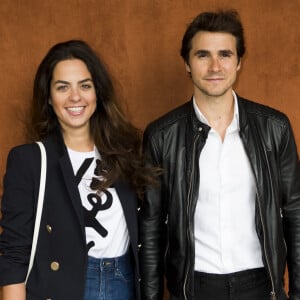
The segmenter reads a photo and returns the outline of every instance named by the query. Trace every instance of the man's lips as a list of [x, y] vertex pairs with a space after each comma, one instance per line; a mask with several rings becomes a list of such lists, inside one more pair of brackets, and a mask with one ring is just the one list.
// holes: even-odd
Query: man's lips
[[205, 80], [212, 81], [224, 80], [224, 78], [222, 77], [208, 77], [206, 78], [205, 79]]

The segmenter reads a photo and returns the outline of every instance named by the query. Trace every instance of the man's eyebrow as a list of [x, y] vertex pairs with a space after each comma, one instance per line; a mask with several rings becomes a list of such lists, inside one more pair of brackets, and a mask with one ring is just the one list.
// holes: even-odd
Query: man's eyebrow
[[205, 54], [209, 54], [209, 51], [208, 50], [200, 49], [196, 51], [195, 51], [194, 55], [196, 55], [203, 54], [201, 55]]
[[[200, 55], [206, 55], [210, 54], [210, 51], [202, 49], [200, 49], [194, 52], [194, 54], [195, 56]], [[234, 54], [234, 52], [232, 50], [228, 49], [221, 49], [223, 50], [219, 50], [218, 53], [225, 54]]]
[[219, 50], [219, 53], [233, 54], [235, 53], [231, 50], [229, 49], [225, 49], [223, 50]]

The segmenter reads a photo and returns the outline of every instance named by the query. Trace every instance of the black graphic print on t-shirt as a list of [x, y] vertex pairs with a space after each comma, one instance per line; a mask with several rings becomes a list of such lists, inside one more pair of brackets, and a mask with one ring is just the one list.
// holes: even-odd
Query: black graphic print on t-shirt
[[[101, 211], [109, 209], [112, 205], [113, 201], [113, 197], [111, 193], [107, 190], [103, 192], [101, 198], [95, 189], [95, 184], [100, 180], [94, 176], [91, 181], [90, 187], [92, 191], [87, 195], [87, 199], [93, 209], [89, 210], [84, 207], [83, 206], [84, 212], [85, 227], [92, 227], [97, 233], [103, 237], [107, 236], [108, 232], [99, 222], [96, 218], [97, 214]], [[76, 182], [78, 186], [81, 181], [83, 176], [90, 166], [94, 158], [86, 158], [83, 162], [76, 174]], [[87, 252], [95, 245], [95, 241], [90, 241], [87, 245]], [[96, 167], [94, 171], [94, 175], [98, 176], [97, 167], [100, 163], [100, 160], [98, 158], [96, 161]]]

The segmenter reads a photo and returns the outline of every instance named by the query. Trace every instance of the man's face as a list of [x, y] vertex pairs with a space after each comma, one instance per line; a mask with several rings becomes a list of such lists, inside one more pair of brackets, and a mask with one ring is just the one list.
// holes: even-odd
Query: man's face
[[200, 31], [192, 38], [192, 46], [189, 55], [189, 64], [186, 63], [186, 70], [190, 73], [194, 87], [194, 92], [196, 97], [221, 97], [232, 92], [232, 86], [236, 80], [237, 72], [240, 68], [240, 63], [238, 59], [236, 47], [236, 38], [232, 35], [228, 33]]

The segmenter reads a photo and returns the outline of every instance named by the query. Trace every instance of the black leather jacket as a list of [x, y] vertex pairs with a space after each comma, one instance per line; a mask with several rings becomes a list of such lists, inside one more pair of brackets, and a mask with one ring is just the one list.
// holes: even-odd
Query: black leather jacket
[[[163, 296], [163, 276], [166, 275], [168, 290], [179, 300], [193, 299], [194, 245], [194, 215], [197, 199], [199, 180], [199, 172], [198, 161], [210, 128], [195, 117], [192, 100], [162, 117], [148, 126], [145, 132], [144, 143], [146, 157], [151, 165], [160, 166], [164, 169], [159, 187], [151, 188], [147, 190], [141, 212], [140, 229], [140, 236], [142, 245], [140, 252], [142, 275], [142, 300], [161, 300]], [[268, 107], [238, 97], [240, 135], [253, 170], [256, 182], [257, 192], [255, 217], [257, 232], [261, 244], [264, 264], [268, 272], [272, 284], [271, 299], [278, 299], [283, 290], [283, 278], [287, 262], [289, 271], [289, 288], [291, 300], [300, 300], [300, 175], [297, 151], [291, 127], [288, 119], [284, 114]]]

